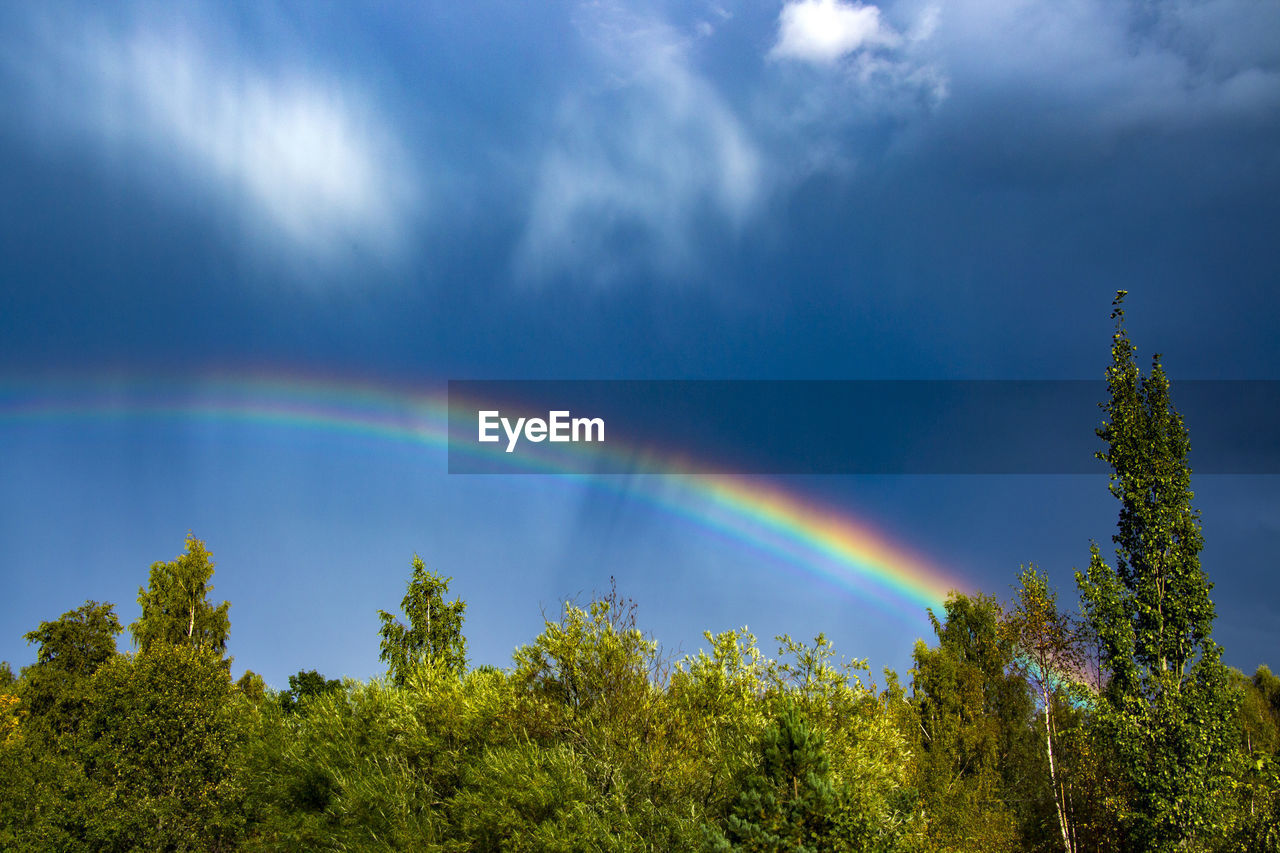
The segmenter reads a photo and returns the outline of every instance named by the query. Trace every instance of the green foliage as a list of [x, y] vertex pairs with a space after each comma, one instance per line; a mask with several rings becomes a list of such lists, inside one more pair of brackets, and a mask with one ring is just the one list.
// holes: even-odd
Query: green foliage
[[90, 785], [85, 833], [88, 844], [95, 850], [169, 849], [174, 850], [229, 849], [241, 832], [240, 791], [232, 773], [240, 735], [235, 719], [231, 682], [221, 658], [214, 650], [188, 645], [157, 643], [135, 656], [116, 656], [95, 674], [96, 699], [82, 727], [84, 769]]
[[887, 705], [888, 697], [878, 695], [864, 660], [837, 661], [833, 645], [820, 633], [810, 645], [784, 635], [779, 638], [778, 662], [768, 662], [769, 699], [775, 715], [794, 705], [814, 731], [822, 736], [830, 761], [832, 780], [841, 797], [840, 830], [842, 842], [850, 850], [895, 850], [910, 844], [918, 829], [918, 794], [909, 784], [909, 769], [913, 752]]
[[327, 679], [315, 670], [301, 671], [289, 677], [290, 690], [279, 694], [279, 702], [287, 714], [302, 710], [306, 700], [342, 689], [342, 681], [337, 679]]
[[1198, 513], [1191, 504], [1188, 432], [1169, 398], [1169, 383], [1157, 356], [1145, 377], [1133, 361], [1136, 350], [1125, 332], [1121, 291], [1112, 314], [1116, 326], [1107, 378], [1111, 399], [1102, 406], [1107, 417], [1097, 433], [1109, 446], [1097, 455], [1111, 465], [1110, 491], [1121, 503], [1116, 544], [1116, 569], [1111, 568], [1093, 545], [1088, 573], [1077, 573], [1083, 608], [1098, 639], [1101, 663], [1110, 677], [1096, 712], [1097, 734], [1106, 744], [1130, 799], [1122, 817], [1132, 845], [1149, 850], [1181, 849], [1210, 842], [1223, 824], [1228, 765], [1237, 738], [1234, 730], [1236, 694], [1211, 633], [1215, 610], [1209, 595], [1212, 586], [1200, 566], [1199, 553], [1203, 544]]
[[1059, 735], [1065, 715], [1060, 709], [1081, 694], [1078, 682], [1085, 655], [1085, 632], [1074, 617], [1060, 610], [1048, 577], [1032, 565], [1021, 570], [1013, 603], [1001, 620], [1001, 630], [1012, 646], [1011, 669], [1022, 677], [1038, 706], [1043, 723], [1041, 735], [1047, 779], [1042, 779], [1040, 787], [1047, 781], [1051, 797], [1058, 838], [1063, 849], [1070, 853], [1077, 849], [1077, 833], [1074, 824], [1074, 801], [1079, 793], [1065, 772], [1063, 742]]
[[591, 602], [585, 610], [569, 603], [564, 604], [559, 622], [545, 621], [543, 633], [531, 644], [517, 649], [514, 656], [516, 682], [525, 687], [533, 699], [546, 706], [548, 714], [562, 720], [590, 717], [615, 722], [619, 716], [630, 717], [649, 708], [652, 691], [651, 677], [656, 677], [659, 664], [657, 643], [645, 637], [635, 624], [634, 608], [615, 596]]
[[[436, 780], [447, 773], [438, 744], [452, 734], [455, 726], [421, 713], [423, 702], [458, 700], [457, 691], [446, 689], [455, 679], [427, 682], [444, 694], [430, 700], [417, 690], [403, 689], [378, 681], [345, 690], [329, 691], [306, 700], [306, 714], [286, 713], [278, 703], [262, 703], [245, 717], [251, 733], [243, 773], [251, 823], [250, 846], [279, 849], [427, 849], [440, 837]], [[410, 675], [409, 682], [423, 688], [428, 685]]]
[[528, 741], [487, 749], [468, 769], [462, 786], [450, 804], [460, 839], [465, 839], [469, 849], [484, 851], [563, 851], [567, 853], [582, 850], [615, 851], [650, 849], [647, 837], [637, 828], [635, 816], [628, 813], [625, 794], [620, 790], [600, 791], [586, 757], [565, 745], [540, 746]]
[[766, 730], [761, 741], [759, 766], [747, 779], [744, 789], [727, 821], [724, 833], [713, 836], [713, 848], [717, 850], [813, 852], [850, 849], [840, 838], [839, 797], [831, 778], [830, 763], [821, 734], [814, 732], [795, 707], [786, 707]]
[[1280, 719], [1280, 709], [1274, 704], [1280, 685], [1267, 667], [1261, 665], [1251, 679], [1236, 670], [1231, 671], [1239, 695], [1238, 724], [1240, 739], [1232, 788], [1236, 795], [1236, 807], [1229, 838], [1236, 848], [1268, 852], [1280, 851]]
[[402, 611], [409, 622], [407, 626], [390, 613], [380, 610], [380, 659], [387, 664], [392, 678], [399, 684], [403, 683], [414, 666], [421, 663], [432, 664], [438, 662], [458, 673], [466, 667], [466, 648], [462, 628], [466, 604], [460, 600], [445, 602], [444, 597], [452, 580], [427, 571], [421, 558], [415, 554], [412, 563], [413, 573], [401, 605]]
[[582, 760], [582, 769], [600, 797], [590, 806], [601, 814], [620, 807], [627, 817], [619, 825], [656, 845], [679, 848], [698, 831], [700, 812], [684, 795], [702, 774], [693, 757], [680, 748], [688, 744], [687, 731], [672, 717], [663, 686], [667, 669], [656, 642], [646, 637], [636, 625], [634, 604], [613, 593], [582, 608], [566, 602], [558, 621], [545, 620], [543, 633], [515, 653], [512, 683], [521, 701], [519, 711], [527, 737], [544, 744], [568, 745]]
[[667, 765], [684, 798], [701, 806], [712, 816], [724, 817], [737, 797], [743, 781], [757, 762], [759, 738], [768, 722], [768, 709], [762, 699], [766, 691], [770, 664], [758, 649], [754, 636], [746, 628], [705, 636], [711, 649], [683, 659], [672, 673], [664, 701], [668, 738], [674, 757]]
[[1266, 665], [1260, 665], [1252, 678], [1252, 685], [1261, 699], [1265, 701], [1269, 706], [1273, 715], [1280, 716], [1280, 678], [1274, 675]]
[[[614, 591], [582, 607], [569, 603], [514, 655], [511, 668], [466, 668], [461, 601], [446, 602], [449, 579], [428, 573], [418, 557], [403, 605], [407, 625], [382, 612], [382, 653], [388, 676], [363, 683], [300, 670], [279, 693], [249, 670], [233, 686], [225, 659], [227, 603], [214, 609], [206, 600], [212, 568], [202, 542], [189, 538], [186, 556], [153, 566], [133, 656], [114, 652], [120, 626], [110, 605], [92, 602], [28, 633], [38, 658], [17, 680], [0, 668], [0, 850], [290, 850], [555, 851], [614, 850], [1013, 851], [1160, 849], [1175, 845], [1140, 809], [1189, 815], [1188, 798], [1167, 800], [1174, 768], [1203, 768], [1222, 731], [1236, 737], [1212, 778], [1221, 793], [1180, 849], [1280, 851], [1280, 683], [1264, 666], [1251, 678], [1227, 670], [1204, 650], [1186, 659], [1180, 691], [1150, 655], [1177, 646], [1142, 634], [1152, 623], [1121, 575], [1095, 563], [1088, 577], [1087, 613], [1097, 633], [1082, 637], [1039, 571], [1023, 570], [1016, 600], [1005, 610], [991, 596], [951, 594], [942, 619], [929, 613], [938, 642], [915, 647], [910, 696], [891, 671], [880, 692], [862, 660], [842, 660], [822, 633], [807, 643], [779, 636], [776, 659], [765, 656], [747, 629], [706, 635], [707, 647], [672, 665], [637, 624], [635, 606]], [[1103, 648], [1110, 681], [1100, 695], [1077, 684], [1086, 640]], [[1234, 697], [1226, 721], [1204, 719], [1223, 694]], [[1154, 563], [1127, 545], [1125, 566]], [[1137, 755], [1137, 748], [1173, 750], [1168, 756]], [[1165, 609], [1166, 629], [1186, 594]]]
[[972, 597], [954, 592], [947, 598], [945, 622], [928, 612], [939, 644], [933, 649], [918, 641], [914, 652], [913, 701], [918, 713], [919, 752], [916, 781], [928, 821], [930, 845], [939, 850], [1015, 850], [1019, 845], [1019, 807], [1027, 796], [1030, 756], [1036, 752], [1030, 722], [1033, 709], [1024, 679], [1010, 670], [1014, 654], [1009, 636], [1001, 629], [1002, 609], [994, 598], [980, 594]]
[[[77, 609], [65, 613], [56, 621], [42, 622], [38, 628], [24, 635], [28, 643], [38, 643], [37, 665], [59, 670], [72, 676], [83, 677], [91, 675], [116, 653], [115, 637], [122, 631], [112, 605], [89, 601]], [[8, 680], [13, 680], [11, 671]]]
[[265, 700], [267, 693], [267, 687], [261, 675], [247, 669], [236, 683], [236, 687], [243, 696], [252, 703], [256, 704]]
[[44, 853], [48, 851], [88, 851], [94, 849], [84, 841], [84, 826], [87, 816], [86, 801], [92, 790], [77, 760], [65, 750], [56, 749], [46, 740], [21, 725], [17, 736], [0, 745], [0, 850]]
[[34, 630], [24, 635], [27, 642], [39, 644], [36, 663], [24, 670], [19, 690], [25, 712], [30, 718], [29, 728], [39, 728], [49, 736], [62, 737], [74, 732], [93, 697], [91, 679], [95, 672], [116, 655], [116, 636], [123, 631], [111, 604], [88, 601], [79, 608], [64, 613], [58, 620], [43, 622]]
[[142, 611], [138, 620], [131, 624], [130, 631], [137, 646], [143, 653], [158, 644], [183, 645], [206, 649], [220, 656], [225, 654], [229, 631], [229, 603], [224, 601], [215, 608], [206, 598], [214, 589], [209, 583], [214, 571], [214, 564], [204, 542], [188, 533], [185, 552], [170, 562], [157, 562], [151, 565], [148, 588], [139, 588], [138, 601]]

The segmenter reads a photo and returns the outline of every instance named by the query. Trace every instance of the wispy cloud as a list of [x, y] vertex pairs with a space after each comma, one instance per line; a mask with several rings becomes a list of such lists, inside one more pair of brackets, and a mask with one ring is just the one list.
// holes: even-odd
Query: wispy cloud
[[194, 188], [199, 199], [220, 201], [235, 213], [257, 241], [312, 260], [327, 261], [353, 249], [385, 256], [398, 250], [404, 221], [418, 201], [417, 180], [399, 143], [360, 88], [301, 65], [264, 64], [226, 40], [185, 28], [118, 27], [61, 21], [34, 30], [48, 35], [9, 60], [24, 78], [32, 107], [30, 122], [43, 132], [67, 132], [81, 142], [107, 144], [138, 179], [160, 169], [185, 179], [184, 195]]
[[695, 257], [701, 224], [739, 227], [750, 214], [761, 191], [762, 157], [745, 126], [712, 83], [696, 70], [689, 56], [689, 37], [660, 22], [626, 16], [614, 10], [584, 22], [581, 29], [596, 49], [593, 81], [565, 96], [555, 122], [553, 140], [540, 156], [528, 222], [516, 262], [525, 275], [540, 277], [562, 274], [603, 284], [635, 271], [654, 270], [668, 273], [685, 267]]

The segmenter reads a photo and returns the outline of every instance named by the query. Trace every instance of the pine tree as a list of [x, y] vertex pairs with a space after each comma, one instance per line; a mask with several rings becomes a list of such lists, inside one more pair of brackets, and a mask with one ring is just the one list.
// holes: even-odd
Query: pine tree
[[726, 822], [725, 835], [713, 839], [713, 848], [723, 850], [812, 852], [837, 849], [837, 818], [839, 798], [830, 778], [830, 764], [821, 734], [813, 731], [794, 706], [785, 709], [765, 732], [761, 744], [761, 762], [757, 771], [748, 778], [736, 806]]
[[1107, 380], [1111, 399], [1102, 406], [1107, 418], [1097, 432], [1108, 448], [1097, 455], [1111, 465], [1110, 491], [1121, 503], [1116, 545], [1116, 569], [1110, 567], [1093, 544], [1088, 574], [1076, 573], [1085, 614], [1097, 636], [1101, 661], [1109, 677], [1097, 708], [1098, 732], [1111, 751], [1130, 800], [1122, 819], [1134, 849], [1161, 850], [1184, 848], [1212, 835], [1232, 744], [1236, 697], [1211, 630], [1215, 614], [1208, 580], [1198, 560], [1203, 540], [1190, 486], [1189, 441], [1186, 426], [1170, 402], [1169, 381], [1156, 355], [1150, 373], [1144, 377], [1134, 361], [1135, 348], [1125, 331], [1121, 290], [1114, 304], [1115, 331]]

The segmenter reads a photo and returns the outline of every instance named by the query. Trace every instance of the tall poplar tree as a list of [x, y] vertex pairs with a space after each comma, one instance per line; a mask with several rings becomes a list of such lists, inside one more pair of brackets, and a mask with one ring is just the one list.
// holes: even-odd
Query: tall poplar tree
[[1110, 750], [1130, 801], [1122, 817], [1132, 849], [1153, 850], [1188, 849], [1214, 834], [1232, 743], [1236, 696], [1211, 631], [1215, 613], [1208, 580], [1198, 557], [1203, 544], [1198, 511], [1192, 507], [1188, 431], [1170, 401], [1168, 379], [1157, 356], [1145, 377], [1134, 362], [1135, 348], [1126, 334], [1121, 290], [1114, 301], [1112, 360], [1106, 375], [1111, 399], [1102, 405], [1106, 419], [1097, 432], [1108, 447], [1096, 455], [1111, 465], [1110, 491], [1121, 503], [1114, 570], [1093, 544], [1088, 574], [1076, 573], [1084, 611], [1099, 641], [1100, 662], [1110, 676], [1096, 709], [1099, 735]]

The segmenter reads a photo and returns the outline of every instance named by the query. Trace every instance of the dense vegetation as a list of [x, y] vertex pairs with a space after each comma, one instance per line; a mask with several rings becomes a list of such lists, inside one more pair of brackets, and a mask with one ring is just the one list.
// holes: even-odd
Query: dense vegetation
[[111, 605], [91, 601], [27, 633], [38, 658], [18, 676], [0, 666], [0, 848], [16, 850], [246, 849], [924, 851], [1280, 850], [1280, 680], [1263, 666], [1250, 678], [1225, 667], [1212, 635], [1211, 585], [1199, 563], [1200, 523], [1191, 501], [1188, 439], [1158, 360], [1145, 375], [1136, 367], [1118, 299], [1103, 439], [1120, 512], [1113, 568], [1095, 544], [1087, 571], [1078, 574], [1079, 614], [1065, 609], [1040, 570], [1023, 568], [1011, 599], [953, 593], [933, 620], [933, 643], [917, 642], [907, 684], [891, 671], [877, 685], [862, 661], [841, 661], [821, 633], [810, 643], [783, 636], [771, 657], [745, 629], [711, 636], [698, 655], [672, 661], [637, 626], [634, 606], [613, 591], [582, 606], [569, 602], [504, 669], [467, 665], [463, 602], [448, 600], [449, 579], [432, 574], [417, 556], [399, 613], [380, 613], [385, 676], [363, 684], [300, 671], [278, 692], [250, 672], [233, 682], [227, 650], [228, 604], [211, 602], [213, 563], [204, 543], [191, 536], [181, 557], [152, 565], [129, 655], [115, 650], [122, 627]]

